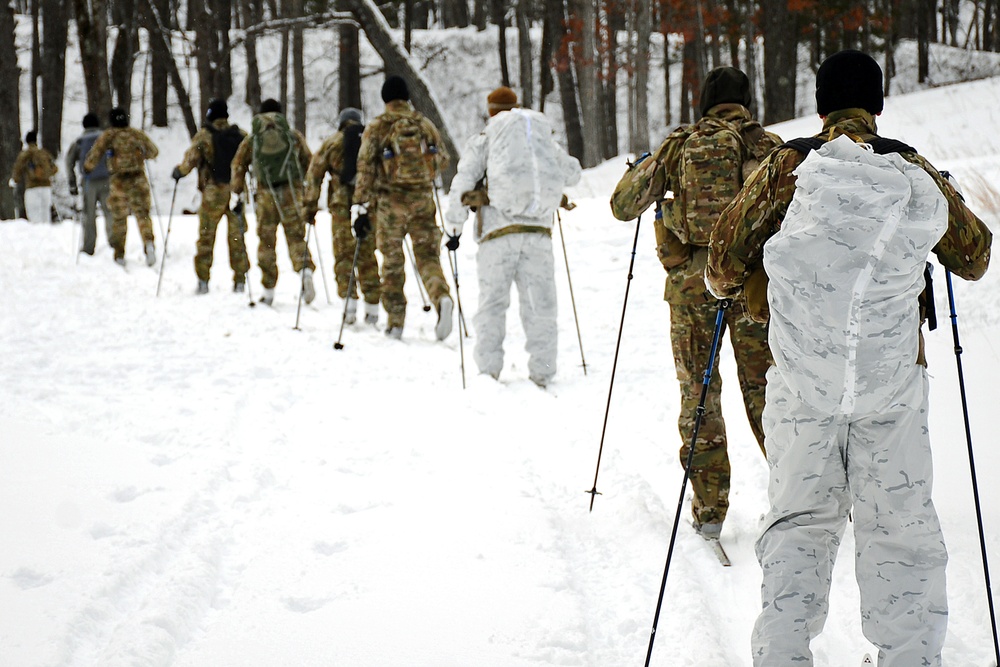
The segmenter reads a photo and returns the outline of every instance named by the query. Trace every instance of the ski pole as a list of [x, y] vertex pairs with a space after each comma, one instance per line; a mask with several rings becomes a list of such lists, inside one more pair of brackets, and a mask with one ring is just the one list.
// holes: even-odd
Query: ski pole
[[960, 342], [955, 301], [952, 284], [951, 271], [945, 271], [956, 360], [968, 452], [971, 472], [972, 486], [984, 572], [986, 592], [990, 615], [994, 652], [997, 664], [1000, 664], [1000, 645], [998, 641], [996, 617], [991, 588], [990, 575], [986, 545], [984, 535], [982, 513], [975, 466], [967, 399], [961, 355], [963, 351]]
[[356, 245], [347, 290], [347, 297], [344, 301], [344, 309], [337, 340], [334, 344], [334, 349], [341, 350], [345, 348], [341, 341], [346, 322], [347, 311], [351, 296], [354, 292], [355, 278], [355, 273], [359, 256], [361, 243], [364, 237], [356, 237], [355, 244]]
[[[245, 239], [245, 235], [248, 230], [248, 225], [245, 214], [245, 205], [241, 196], [236, 207], [236, 212], [241, 228], [241, 234]], [[248, 298], [248, 303], [249, 307], [254, 308], [256, 304], [253, 299], [252, 294], [251, 283], [249, 275], [249, 254], [248, 257], [248, 270], [244, 277]], [[245, 240], [244, 241], [245, 248]]]
[[305, 290], [305, 278], [306, 262], [308, 255], [308, 249], [311, 233], [312, 224], [308, 224], [307, 227], [302, 259], [301, 282], [297, 308], [296, 321], [293, 330], [301, 330], [299, 327], [300, 316]]
[[153, 185], [153, 180], [148, 165], [148, 161], [144, 161], [144, 165], [147, 177], [151, 197], [155, 213], [156, 213], [158, 224], [161, 236], [165, 235], [164, 234], [162, 219], [157, 199], [155, 195], [155, 189]]
[[607, 402], [603, 425], [595, 474], [594, 484], [591, 490], [587, 491], [591, 496], [590, 503], [590, 511], [592, 511], [596, 495], [600, 495], [596, 487], [603, 449], [614, 381], [617, 365], [627, 304], [630, 286], [633, 276], [633, 271], [641, 219], [641, 214], [637, 219], [634, 242], [631, 252], [631, 256], [621, 318], [615, 351]]
[[[436, 206], [435, 221], [443, 235], [447, 236], [443, 219], [443, 211], [441, 207], [437, 184], [434, 182], [433, 189]], [[461, 309], [459, 309], [460, 327], [460, 335], [464, 329], [464, 335], [468, 338], [468, 328], [464, 320], [464, 315]], [[450, 264], [453, 272], [457, 274], [457, 252], [453, 261], [451, 250], [448, 255]], [[438, 214], [442, 217], [438, 220]]]
[[458, 271], [457, 258], [457, 250], [449, 250], [449, 256], [455, 284], [455, 288], [456, 302], [458, 310], [459, 340], [462, 381], [463, 389], [466, 388], [464, 358], [464, 345], [463, 336], [464, 322], [463, 311], [460, 297]]
[[670, 538], [664, 571], [659, 592], [645, 663], [645, 667], [649, 666], [670, 565], [687, 484], [689, 477], [696, 443], [700, 428], [705, 412], [705, 407], [710, 381], [713, 373], [715, 358], [724, 324], [724, 314], [731, 304], [729, 300], [724, 299], [719, 301], [713, 338], [709, 357], [703, 377], [701, 396], [697, 409], [690, 446], [686, 459], [684, 474]]
[[431, 309], [428, 296], [419, 271], [409, 237], [404, 235], [403, 240], [404, 248], [412, 265], [419, 291], [423, 304], [422, 308], [424, 312], [429, 312]]
[[582, 339], [574, 294], [568, 261], [568, 258], [563, 230], [561, 220], [561, 216], [557, 208], [556, 215], [559, 230], [559, 234], [563, 252], [571, 300], [580, 351], [583, 370], [585, 377], [587, 374], [587, 367], [583, 350]]
[[325, 269], [322, 257], [321, 243], [318, 232], [316, 238], [317, 252], [317, 257], [322, 278], [326, 298], [328, 305], [332, 305]]
[[173, 190], [168, 217], [168, 223], [166, 232], [164, 236], [164, 241], [163, 252], [161, 258], [161, 263], [157, 285], [156, 296], [158, 297], [160, 291], [164, 269], [165, 261], [167, 254], [167, 250], [172, 221], [172, 216], [179, 180], [174, 180], [175, 184]]

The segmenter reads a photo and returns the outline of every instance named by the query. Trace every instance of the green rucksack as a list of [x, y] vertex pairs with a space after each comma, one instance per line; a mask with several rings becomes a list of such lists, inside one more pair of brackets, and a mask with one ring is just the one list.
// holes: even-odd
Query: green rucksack
[[297, 141], [284, 115], [276, 112], [257, 114], [253, 117], [251, 126], [252, 154], [254, 173], [258, 181], [265, 186], [272, 187], [286, 184], [293, 181], [301, 181], [303, 177], [297, 147]]

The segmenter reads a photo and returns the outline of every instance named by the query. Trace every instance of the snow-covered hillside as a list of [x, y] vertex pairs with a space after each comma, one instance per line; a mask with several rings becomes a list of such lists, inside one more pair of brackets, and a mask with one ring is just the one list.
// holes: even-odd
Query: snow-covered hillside
[[[468, 389], [462, 388], [458, 337], [437, 344], [412, 277], [407, 284], [411, 307], [402, 343], [360, 325], [347, 328], [344, 351], [333, 350], [341, 310], [321, 293], [294, 331], [296, 284], [282, 244], [276, 307], [249, 308], [245, 296], [234, 294], [220, 237], [210, 295], [195, 297], [192, 264], [197, 222], [174, 212], [162, 293], [155, 298], [157, 273], [143, 265], [135, 227], [129, 226], [128, 272], [114, 265], [101, 234], [97, 256], [75, 258], [75, 225], [0, 224], [0, 536], [0, 666], [260, 666], [439, 667], [639, 664], [644, 657], [682, 475], [676, 459], [678, 398], [651, 225], [642, 221], [594, 511], [588, 507], [636, 226], [611, 219], [606, 201], [625, 164], [621, 158], [589, 171], [571, 195], [580, 206], [562, 219], [588, 368], [583, 371], [560, 254], [560, 372], [548, 392], [529, 383], [515, 304], [509, 317], [508, 360], [500, 384], [477, 376], [470, 358], [475, 336], [464, 341]], [[766, 468], [742, 414], [731, 351], [723, 352], [724, 397], [733, 461], [732, 509], [722, 537], [734, 566], [723, 570], [687, 524], [680, 528], [652, 663], [665, 667], [748, 667], [749, 633], [758, 608], [759, 570], [752, 551], [758, 518], [765, 509]], [[951, 621], [945, 656], [948, 667], [988, 664], [992, 649], [945, 291], [942, 279], [937, 290], [941, 328], [928, 336], [937, 499], [950, 552]], [[940, 167], [956, 171], [994, 231], [1000, 220], [992, 192], [1000, 161], [992, 131], [1000, 84], [994, 80], [891, 98], [881, 121], [885, 134], [911, 142]], [[988, 480], [1000, 463], [994, 407], [1000, 362], [995, 340], [1000, 279], [995, 267], [979, 284], [955, 284], [989, 553], [1000, 560], [1000, 492]], [[816, 646], [817, 666], [855, 665], [870, 648], [860, 632], [849, 535], [836, 571], [831, 620]], [[462, 303], [470, 319], [477, 299], [474, 244], [465, 240], [458, 253]], [[329, 220], [321, 213], [317, 236], [332, 289]], [[808, 118], [774, 128], [787, 138], [815, 132], [819, 120]], [[186, 141], [179, 127], [159, 137], [161, 145], [182, 147]], [[250, 286], [259, 295], [259, 270], [252, 269]]]

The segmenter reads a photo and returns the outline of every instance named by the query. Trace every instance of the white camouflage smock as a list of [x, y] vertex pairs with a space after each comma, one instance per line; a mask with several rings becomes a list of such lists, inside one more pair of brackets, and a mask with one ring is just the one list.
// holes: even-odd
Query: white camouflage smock
[[503, 367], [506, 312], [510, 304], [511, 282], [517, 285], [521, 320], [525, 333], [530, 378], [544, 386], [556, 373], [557, 341], [557, 306], [551, 233], [554, 215], [566, 187], [580, 181], [581, 169], [577, 160], [566, 153], [554, 139], [552, 128], [545, 116], [532, 110], [516, 108], [493, 115], [482, 132], [469, 140], [463, 150], [457, 173], [451, 184], [449, 207], [446, 217], [449, 227], [461, 228], [468, 216], [468, 208], [461, 203], [462, 194], [475, 188], [480, 179], [487, 178], [490, 203], [478, 210], [475, 219], [474, 239], [480, 244], [477, 256], [479, 291], [479, 308], [473, 320], [476, 333], [474, 357], [480, 372], [498, 377]]
[[948, 203], [926, 171], [894, 154], [879, 156], [842, 136], [813, 151], [796, 170], [796, 192], [779, 231], [764, 245], [764, 264], [769, 280], [769, 342], [775, 361], [767, 376], [767, 397], [763, 417], [770, 474], [770, 511], [764, 516], [756, 551], [763, 570], [763, 609], [752, 634], [754, 666], [813, 665], [809, 642], [822, 630], [828, 611], [832, 570], [843, 531], [852, 507], [864, 634], [879, 648], [879, 667], [939, 666], [947, 622], [945, 571], [947, 554], [932, 499], [932, 468], [927, 419], [928, 384], [924, 368], [918, 364], [918, 294], [924, 289], [923, 273], [927, 257], [947, 228]]

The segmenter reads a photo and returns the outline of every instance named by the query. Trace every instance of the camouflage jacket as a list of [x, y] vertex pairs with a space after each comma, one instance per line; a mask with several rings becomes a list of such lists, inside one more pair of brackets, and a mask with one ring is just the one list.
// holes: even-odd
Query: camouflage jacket
[[[734, 297], [743, 293], [748, 311], [758, 322], [767, 320], [767, 279], [763, 267], [763, 250], [765, 242], [778, 231], [794, 195], [796, 179], [794, 171], [805, 159], [805, 154], [793, 148], [783, 148], [772, 153], [746, 183], [740, 194], [723, 213], [714, 229], [710, 243], [706, 279], [713, 293], [721, 297]], [[900, 157], [921, 167], [934, 179], [948, 203], [948, 228], [934, 249], [940, 264], [964, 279], [976, 280], [983, 276], [989, 265], [992, 235], [983, 222], [966, 206], [961, 195], [926, 159], [913, 152], [902, 152]], [[817, 139], [829, 140], [845, 134], [866, 141], [878, 136], [874, 117], [860, 109], [848, 109], [829, 114]]]
[[[246, 175], [251, 166], [253, 158], [253, 143], [251, 134], [247, 134], [240, 145], [231, 165], [232, 171], [231, 189], [233, 193], [238, 195], [242, 193], [246, 186]], [[308, 146], [305, 137], [298, 131], [293, 129], [292, 133], [297, 143], [297, 153], [301, 169], [301, 173], [305, 174], [312, 158], [312, 153]]]
[[[319, 197], [323, 182], [327, 173], [331, 174], [332, 178], [328, 187], [327, 205], [331, 211], [336, 204], [347, 205], [352, 192], [351, 186], [340, 183], [339, 175], [343, 167], [343, 159], [344, 137], [343, 131], [339, 130], [325, 140], [313, 157], [306, 172], [305, 183], [305, 194], [306, 210], [313, 210], [317, 208]], [[357, 124], [353, 120], [348, 124]]]
[[[743, 190], [722, 215], [712, 234], [707, 277], [713, 292], [720, 296], [738, 295], [752, 272], [762, 271], [763, 245], [779, 228], [794, 194], [796, 178], [793, 171], [807, 156], [796, 149], [786, 148], [773, 152], [745, 184]], [[963, 279], [978, 280], [985, 272], [989, 263], [992, 234], [985, 225], [966, 205], [954, 188], [926, 159], [915, 153], [907, 152], [900, 154], [904, 159], [923, 168], [938, 184], [949, 205], [949, 228], [934, 250], [941, 264]], [[822, 132], [815, 137], [827, 140], [846, 134], [865, 140], [878, 136], [874, 117], [859, 108], [834, 112], [826, 118]]]
[[33, 144], [28, 144], [27, 148], [18, 155], [13, 166], [11, 176], [12, 180], [28, 189], [39, 187], [50, 187], [52, 183], [52, 177], [58, 172], [58, 168], [53, 157], [48, 151]]
[[[193, 136], [191, 144], [185, 153], [182, 161], [178, 168], [182, 175], [186, 175], [196, 168], [199, 172], [198, 183], [199, 190], [204, 190], [206, 184], [213, 182], [212, 173], [212, 167], [214, 159], [214, 144], [211, 130], [204, 126]], [[231, 127], [227, 118], [219, 118], [212, 122], [212, 127], [217, 131], [224, 131]], [[239, 133], [245, 138], [247, 134], [242, 128]]]
[[[105, 130], [92, 146], [86, 157], [84, 164], [84, 171], [90, 173], [99, 163], [102, 156], [107, 155], [109, 172], [113, 175], [117, 173], [143, 173], [145, 160], [156, 159], [159, 150], [146, 133], [141, 130], [129, 127], [121, 128], [114, 127]], [[137, 156], [135, 160], [123, 156]], [[125, 159], [129, 160], [127, 168]]]
[[707, 115], [694, 124], [679, 127], [670, 134], [653, 154], [631, 166], [619, 182], [611, 199], [611, 209], [616, 218], [623, 220], [634, 219], [655, 202], [658, 207], [653, 221], [659, 259], [668, 273], [664, 298], [673, 304], [703, 304], [712, 299], [705, 286], [703, 276], [707, 253], [704, 247], [695, 247], [681, 240], [687, 235], [680, 227], [685, 224], [679, 198], [672, 195], [680, 190], [680, 166], [684, 144], [690, 135], [702, 127], [729, 124], [743, 140], [747, 152], [743, 162], [741, 178], [745, 180], [774, 148], [782, 143], [781, 138], [764, 130], [744, 106], [737, 104], [720, 104], [709, 109]]
[[394, 121], [404, 116], [419, 119], [425, 130], [427, 144], [437, 146], [436, 165], [437, 174], [446, 169], [450, 163], [450, 157], [441, 140], [439, 132], [433, 123], [413, 108], [408, 101], [394, 100], [387, 103], [384, 112], [367, 125], [363, 134], [357, 161], [357, 178], [353, 196], [354, 203], [370, 203], [376, 193], [392, 191], [393, 187], [383, 178], [382, 159], [382, 152]]

